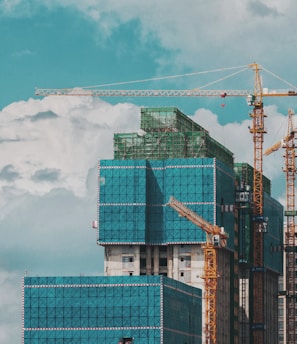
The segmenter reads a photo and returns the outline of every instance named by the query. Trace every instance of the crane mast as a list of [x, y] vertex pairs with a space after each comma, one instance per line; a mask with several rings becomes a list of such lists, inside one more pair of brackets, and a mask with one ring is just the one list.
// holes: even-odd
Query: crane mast
[[263, 155], [268, 155], [282, 147], [285, 148], [285, 166], [283, 170], [286, 174], [286, 209], [285, 213], [286, 219], [285, 242], [285, 253], [286, 260], [285, 277], [285, 287], [286, 293], [285, 306], [286, 310], [285, 314], [286, 320], [286, 343], [291, 344], [295, 344], [297, 332], [296, 325], [296, 293], [295, 280], [296, 268], [295, 259], [296, 255], [295, 253], [296, 249], [295, 248], [297, 244], [296, 239], [295, 217], [297, 213], [295, 209], [295, 183], [296, 167], [295, 160], [296, 156], [295, 149], [295, 135], [297, 130], [293, 125], [293, 120], [294, 112], [289, 108], [288, 115], [288, 129], [286, 137], [265, 151]]
[[206, 232], [207, 241], [202, 247], [204, 252], [204, 273], [203, 278], [205, 282], [205, 330], [206, 344], [217, 344], [216, 331], [216, 318], [217, 314], [216, 309], [216, 297], [218, 273], [217, 254], [216, 249], [225, 246], [228, 236], [224, 231], [224, 230], [216, 225], [212, 225], [172, 196], [167, 204], [167, 205], [176, 211], [177, 211], [180, 216], [184, 217]]
[[[286, 288], [287, 292], [286, 305], [286, 315], [287, 343], [292, 344], [296, 343], [296, 298], [295, 275], [295, 250], [296, 242], [295, 219], [295, 178], [296, 172], [295, 159], [296, 155], [295, 154], [294, 135], [291, 134], [291, 138], [286, 142], [285, 159], [285, 166], [284, 171], [286, 174], [286, 187], [287, 191], [286, 198], [286, 204], [287, 210], [285, 214], [287, 222], [287, 226], [285, 236], [285, 245], [290, 249], [286, 253]], [[288, 131], [293, 132], [293, 113], [289, 111], [289, 122]]]
[[251, 104], [254, 106], [253, 111], [250, 115], [252, 119], [252, 125], [249, 132], [253, 135], [254, 153], [253, 190], [253, 251], [253, 264], [251, 278], [251, 288], [252, 290], [250, 303], [251, 303], [251, 323], [253, 331], [252, 335], [254, 344], [260, 344], [264, 343], [265, 335], [264, 302], [264, 258], [263, 235], [266, 227], [264, 222], [263, 209], [263, 144], [265, 131], [264, 122], [265, 115], [263, 107], [261, 78], [259, 73], [260, 69], [259, 65], [254, 63], [249, 66], [255, 70], [255, 81], [253, 98]]

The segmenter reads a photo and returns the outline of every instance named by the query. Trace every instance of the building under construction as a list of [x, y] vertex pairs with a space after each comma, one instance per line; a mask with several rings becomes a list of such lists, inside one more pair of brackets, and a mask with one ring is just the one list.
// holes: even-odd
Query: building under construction
[[[28, 277], [24, 281], [24, 343], [47, 343], [46, 338], [56, 339], [56, 343], [66, 343], [65, 338], [72, 343], [94, 343], [100, 339], [107, 343], [134, 341], [134, 343], [217, 343], [221, 344], [238, 343], [254, 343], [253, 333], [260, 330], [263, 335], [263, 343], [278, 344], [278, 279], [282, 272], [282, 252], [278, 249], [283, 243], [283, 207], [270, 195], [270, 181], [263, 176], [264, 219], [263, 227], [264, 265], [260, 268], [254, 266], [253, 207], [253, 168], [245, 163], [234, 163], [232, 152], [212, 138], [209, 132], [190, 119], [176, 108], [142, 108], [141, 113], [140, 130], [135, 133], [114, 133], [114, 159], [99, 161], [98, 196], [98, 244], [104, 246], [105, 253], [104, 268], [105, 277], [87, 282], [83, 277], [69, 281], [60, 280], [44, 281]], [[215, 342], [205, 332], [208, 307], [200, 300], [205, 294], [205, 261], [203, 251], [207, 238], [207, 233], [186, 218], [182, 217], [167, 204], [172, 195], [184, 205], [210, 223], [223, 228], [228, 235], [226, 246], [217, 246], [217, 286], [215, 298]], [[264, 323], [254, 323], [254, 275], [259, 273], [263, 278], [263, 291]], [[101, 300], [96, 309], [92, 309], [92, 300], [82, 295], [92, 292]], [[129, 291], [124, 295], [107, 299], [107, 290]], [[117, 321], [104, 322], [97, 314], [113, 314]], [[85, 312], [85, 323], [72, 319]], [[71, 293], [77, 294], [77, 303], [73, 304]], [[140, 286], [147, 286], [146, 292], [140, 293]], [[153, 297], [154, 285], [158, 291], [158, 297]], [[149, 309], [157, 304], [158, 312]], [[58, 302], [58, 297], [62, 292], [64, 299]], [[164, 298], [166, 289], [173, 291], [166, 294], [166, 303]], [[49, 309], [54, 319], [49, 320]], [[42, 295], [51, 292], [51, 297]], [[140, 296], [133, 301], [135, 294]], [[75, 306], [80, 313], [74, 311]]]

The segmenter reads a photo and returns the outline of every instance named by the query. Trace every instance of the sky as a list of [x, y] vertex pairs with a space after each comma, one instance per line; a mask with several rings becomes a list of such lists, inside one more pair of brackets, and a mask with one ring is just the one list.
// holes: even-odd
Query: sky
[[[234, 153], [235, 161], [253, 164], [253, 143], [248, 128], [251, 124], [250, 113], [252, 109], [248, 107], [244, 98], [150, 98], [36, 97], [35, 88], [65, 88], [107, 85], [124, 89], [193, 89], [207, 85], [212, 89], [254, 89], [254, 72], [246, 67], [255, 61], [264, 67], [261, 72], [263, 87], [280, 89], [297, 84], [295, 22], [297, 2], [293, 0], [211, 0], [116, 1], [112, 0], [0, 0], [0, 180], [0, 311], [0, 342], [6, 344], [21, 343], [22, 281], [23, 276], [88, 275], [103, 275], [103, 249], [96, 244], [97, 232], [90, 227], [97, 214], [97, 169], [98, 159], [113, 159], [113, 132], [135, 132], [139, 128], [140, 106], [175, 106], [208, 130], [212, 136]], [[297, 98], [265, 98], [266, 130], [264, 149], [286, 136], [288, 108], [297, 109]], [[282, 170], [284, 152], [281, 150], [264, 159], [264, 174], [272, 180], [272, 196], [285, 205], [285, 176]]]

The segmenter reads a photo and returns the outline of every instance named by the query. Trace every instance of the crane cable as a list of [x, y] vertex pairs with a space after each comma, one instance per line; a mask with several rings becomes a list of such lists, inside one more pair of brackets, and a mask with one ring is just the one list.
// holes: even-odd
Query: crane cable
[[276, 78], [277, 79], [283, 82], [294, 89], [297, 89], [297, 86], [296, 86], [280, 77], [274, 73], [270, 71], [265, 68], [261, 68], [264, 70], [269, 74], [270, 74]]
[[[294, 89], [297, 89], [297, 87], [291, 83], [285, 80], [274, 73], [267, 69], [262, 67], [263, 70], [277, 79], [283, 82]], [[283, 130], [284, 125], [287, 120], [285, 117], [284, 120], [281, 126], [279, 126], [277, 132], [274, 133], [273, 141], [271, 138], [272, 143], [273, 142], [275, 141], [277, 136], [279, 136], [280, 131]]]
[[205, 71], [196, 72], [181, 74], [174, 75], [172, 76], [156, 77], [152, 78], [129, 81], [111, 83], [95, 85], [93, 86], [85, 86], [81, 88], [85, 89], [92, 88], [97, 88], [110, 86], [127, 85], [125, 84], [141, 83], [153, 81], [157, 81], [161, 80], [177, 78], [187, 76], [192, 76], [210, 73], [219, 72], [230, 70], [237, 69], [245, 67], [244, 71], [246, 68], [247, 70], [247, 66], [240, 66], [236, 67], [233, 67], [223, 68]]
[[248, 67], [245, 68], [239, 71], [233, 73], [225, 77], [220, 78], [220, 79], [210, 82], [198, 88], [192, 89], [194, 90], [198, 90], [209, 86], [217, 83], [221, 81], [225, 80], [234, 76], [248, 69]]

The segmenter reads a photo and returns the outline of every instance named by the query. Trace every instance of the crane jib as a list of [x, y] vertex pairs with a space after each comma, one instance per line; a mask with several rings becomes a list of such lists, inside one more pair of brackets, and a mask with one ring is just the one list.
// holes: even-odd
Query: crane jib
[[127, 90], [111, 89], [95, 89], [73, 88], [68, 88], [64, 89], [35, 89], [35, 96], [83, 96], [106, 97], [177, 97], [204, 97], [202, 96], [211, 97], [246, 97], [250, 95], [267, 97], [288, 96], [297, 96], [297, 91], [291, 90], [270, 90], [264, 89], [262, 94], [258, 94], [251, 90], [203, 90], [199, 89], [185, 90], [139, 90], [135, 89], [133, 90], [125, 89]]

